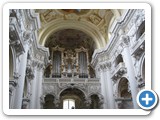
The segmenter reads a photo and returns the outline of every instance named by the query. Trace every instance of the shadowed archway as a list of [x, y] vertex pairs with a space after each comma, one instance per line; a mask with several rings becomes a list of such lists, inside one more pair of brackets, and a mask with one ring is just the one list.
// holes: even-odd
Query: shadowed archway
[[63, 90], [60, 95], [60, 103], [59, 108], [62, 109], [63, 109], [63, 104], [64, 100], [69, 99], [76, 101], [75, 102], [75, 109], [85, 109], [85, 97], [84, 93], [80, 90], [76, 88], [68, 88], [64, 90]]

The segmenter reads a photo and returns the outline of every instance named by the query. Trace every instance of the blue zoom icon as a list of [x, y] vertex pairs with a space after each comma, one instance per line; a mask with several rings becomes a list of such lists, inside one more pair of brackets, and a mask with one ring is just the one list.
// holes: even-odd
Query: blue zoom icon
[[154, 108], [157, 103], [157, 95], [154, 91], [150, 90], [143, 90], [139, 92], [137, 96], [137, 102], [139, 106], [143, 109], [148, 110], [153, 108], [153, 106]]

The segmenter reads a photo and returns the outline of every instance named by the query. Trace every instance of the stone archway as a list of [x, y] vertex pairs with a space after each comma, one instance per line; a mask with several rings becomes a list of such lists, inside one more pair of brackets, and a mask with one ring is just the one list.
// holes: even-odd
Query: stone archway
[[68, 88], [66, 89], [61, 92], [59, 97], [60, 101], [59, 108], [62, 109], [63, 109], [63, 102], [67, 99], [69, 99], [75, 101], [75, 109], [85, 109], [85, 95], [80, 89], [76, 88]]
[[99, 104], [100, 102], [100, 100], [97, 94], [94, 94], [90, 96], [91, 102], [90, 109], [97, 109], [101, 108], [101, 105]]
[[45, 102], [43, 106], [44, 109], [55, 109], [56, 108], [55, 105], [54, 100], [55, 102], [55, 97], [51, 94], [47, 94], [44, 99], [44, 103]]
[[121, 109], [132, 109], [133, 107], [132, 96], [130, 90], [129, 82], [127, 78], [123, 77], [122, 77], [119, 82], [118, 87], [118, 100], [117, 98], [118, 108]]
[[39, 39], [39, 43], [44, 46], [49, 36], [54, 33], [61, 30], [66, 29], [72, 29], [79, 30], [85, 33], [93, 39], [96, 44], [96, 48], [100, 48], [105, 46], [106, 44], [106, 42], [103, 36], [96, 27], [97, 26], [95, 26], [89, 22], [79, 21], [73, 21], [75, 22], [68, 20], [56, 20], [52, 22], [47, 24], [45, 28], [41, 32], [39, 36], [40, 36]]

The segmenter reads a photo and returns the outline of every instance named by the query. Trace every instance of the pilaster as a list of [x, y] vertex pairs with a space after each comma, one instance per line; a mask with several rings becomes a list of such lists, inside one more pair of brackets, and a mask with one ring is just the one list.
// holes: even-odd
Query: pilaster
[[122, 35], [120, 41], [121, 39], [121, 44], [123, 48], [123, 50], [122, 54], [125, 64], [127, 68], [127, 72], [128, 78], [130, 85], [130, 86], [132, 97], [134, 108], [139, 108], [137, 104], [136, 99], [138, 91], [135, 75], [134, 67], [133, 65], [131, 56], [129, 47], [130, 41], [129, 37], [125, 35]]

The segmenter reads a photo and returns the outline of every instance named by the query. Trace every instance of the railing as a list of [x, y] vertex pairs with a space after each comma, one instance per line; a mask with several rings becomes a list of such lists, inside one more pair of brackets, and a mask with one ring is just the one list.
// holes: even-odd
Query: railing
[[115, 69], [111, 71], [111, 74], [112, 78], [116, 79], [117, 78], [120, 76], [122, 76], [126, 71], [125, 63], [124, 62], [120, 62], [116, 67]]
[[139, 47], [142, 45], [145, 40], [145, 34], [144, 32], [141, 36], [131, 48], [132, 48], [131, 51], [132, 54], [134, 54], [134, 53], [138, 48]]
[[132, 98], [127, 98], [122, 97], [118, 98], [115, 98], [115, 101], [132, 101]]
[[44, 81], [42, 82], [47, 83], [99, 83], [99, 79], [97, 78], [44, 78]]

